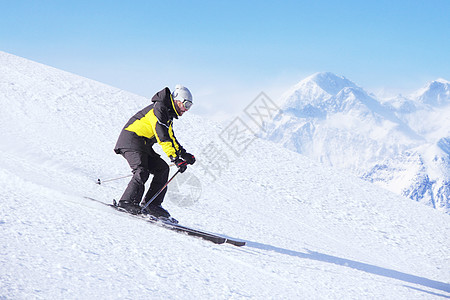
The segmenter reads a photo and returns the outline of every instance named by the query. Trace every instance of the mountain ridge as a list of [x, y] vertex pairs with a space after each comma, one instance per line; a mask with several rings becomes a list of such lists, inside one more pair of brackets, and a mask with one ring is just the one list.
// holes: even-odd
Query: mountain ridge
[[[385, 101], [377, 98], [343, 76], [339, 76], [329, 72], [313, 74], [301, 81], [283, 95], [280, 100], [282, 104], [280, 113], [262, 131], [261, 136], [327, 165], [349, 170], [354, 174], [417, 201], [431, 203], [430, 205], [450, 214], [450, 198], [449, 187], [450, 177], [446, 171], [450, 166], [445, 154], [437, 149], [448, 149], [448, 140], [450, 136], [450, 107], [448, 99], [449, 82], [443, 79], [434, 80], [408, 97], [401, 96]], [[404, 177], [404, 168], [399, 166], [402, 159], [414, 174], [408, 175], [409, 180], [405, 180], [398, 186], [399, 181], [384, 171], [388, 169]], [[421, 164], [422, 168], [411, 164], [410, 156], [418, 155], [417, 163]]]

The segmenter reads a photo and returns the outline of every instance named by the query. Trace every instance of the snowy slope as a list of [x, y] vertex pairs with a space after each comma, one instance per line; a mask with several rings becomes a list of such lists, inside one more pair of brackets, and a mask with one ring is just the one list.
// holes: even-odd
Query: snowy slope
[[264, 129], [262, 136], [287, 148], [307, 156], [326, 165], [347, 170], [360, 177], [392, 191], [446, 212], [450, 213], [450, 153], [446, 147], [450, 134], [450, 112], [449, 83], [442, 79], [435, 81], [408, 97], [397, 97], [393, 99], [379, 100], [349, 80], [331, 73], [317, 73], [298, 83], [281, 98], [280, 102], [284, 103], [280, 112]]
[[[229, 245], [216, 245], [150, 225], [82, 198], [88, 196], [107, 201], [120, 195], [127, 183], [127, 179], [96, 185], [95, 180], [129, 173], [126, 162], [111, 151], [120, 129], [130, 116], [148, 103], [147, 99], [71, 74], [0, 52], [0, 181], [0, 298], [13, 299], [188, 299], [271, 298], [342, 299], [353, 298], [430, 299], [450, 296], [449, 216], [396, 195], [367, 182], [324, 167], [303, 156], [259, 139], [252, 142], [240, 156], [232, 154], [219, 138], [224, 128], [190, 112], [175, 122], [176, 137], [198, 158], [198, 162], [182, 175], [194, 182], [201, 195], [189, 203], [180, 201], [178, 193], [170, 193], [164, 205], [184, 224], [247, 240], [249, 245], [239, 248]], [[213, 168], [211, 150], [227, 157], [227, 165], [220, 169]]]

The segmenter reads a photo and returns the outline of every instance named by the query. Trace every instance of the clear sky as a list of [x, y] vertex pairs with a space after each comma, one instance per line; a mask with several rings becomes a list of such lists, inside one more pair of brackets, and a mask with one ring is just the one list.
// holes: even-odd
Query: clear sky
[[145, 96], [151, 96], [165, 86], [171, 87], [180, 82], [193, 90], [195, 104], [193, 110], [200, 114], [238, 113], [262, 91], [275, 100], [290, 87], [315, 72], [329, 71], [346, 77], [369, 91], [409, 92], [422, 87], [426, 82], [440, 77], [450, 80], [450, 0], [439, 0], [295, 1], [116, 1], [79, 0], [66, 1], [0, 0], [0, 50], [109, 84]]

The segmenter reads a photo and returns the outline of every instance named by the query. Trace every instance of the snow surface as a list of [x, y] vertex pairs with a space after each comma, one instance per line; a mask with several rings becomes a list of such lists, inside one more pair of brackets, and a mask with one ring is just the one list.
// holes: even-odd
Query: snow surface
[[[195, 182], [189, 188], [200, 196], [183, 202], [179, 193], [169, 193], [163, 205], [183, 224], [245, 240], [248, 246], [219, 245], [166, 230], [136, 219], [84, 198], [88, 196], [107, 202], [120, 196], [127, 183], [127, 178], [96, 185], [97, 178], [105, 179], [129, 174], [127, 163], [112, 150], [121, 128], [131, 115], [149, 103], [148, 99], [90, 80], [8, 54], [0, 51], [0, 181], [0, 299], [369, 299], [434, 299], [450, 297], [449, 216], [380, 188], [360, 179], [321, 165], [303, 156], [263, 140], [253, 140], [240, 155], [232, 153], [222, 141], [224, 127], [190, 113], [175, 121], [175, 130], [178, 140], [199, 159], [176, 183]], [[217, 169], [211, 163], [213, 150], [228, 159], [225, 167]]]

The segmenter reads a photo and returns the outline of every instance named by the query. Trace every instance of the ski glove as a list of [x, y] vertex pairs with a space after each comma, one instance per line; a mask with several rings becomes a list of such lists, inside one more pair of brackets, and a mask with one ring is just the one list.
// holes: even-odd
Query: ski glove
[[172, 157], [171, 160], [178, 168], [181, 174], [182, 173], [187, 170], [187, 161], [184, 160], [178, 157]]
[[181, 156], [187, 163], [191, 165], [195, 163], [196, 159], [195, 159], [194, 155], [193, 155], [189, 153], [185, 152], [181, 154]]

